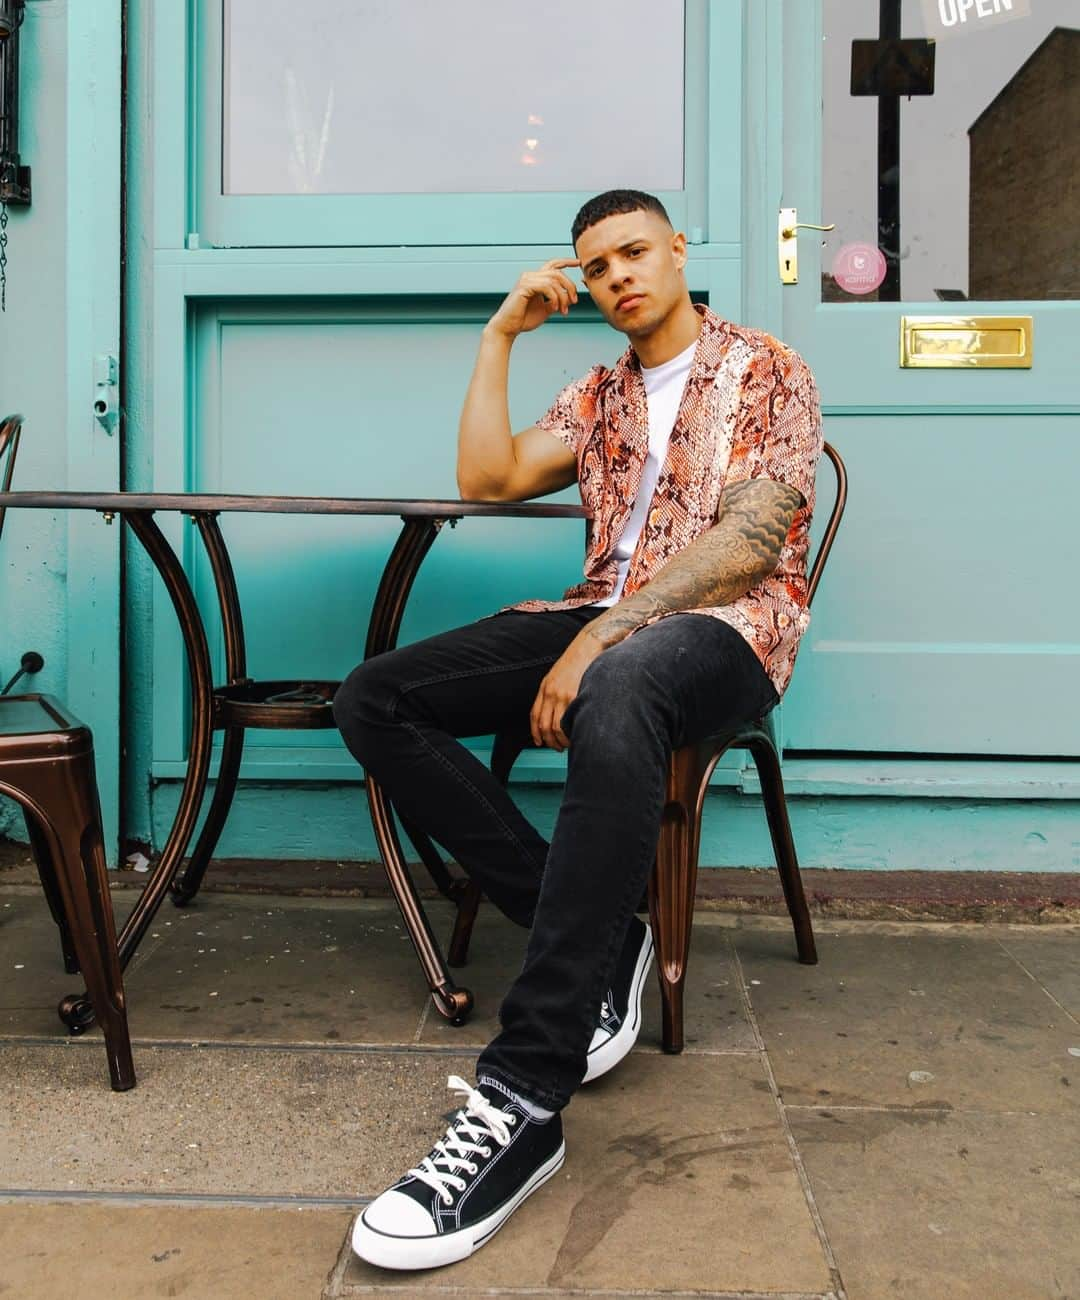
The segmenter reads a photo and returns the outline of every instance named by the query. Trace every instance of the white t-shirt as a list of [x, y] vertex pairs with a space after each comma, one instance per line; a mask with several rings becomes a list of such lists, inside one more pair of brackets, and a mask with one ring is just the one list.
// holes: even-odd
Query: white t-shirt
[[646, 392], [649, 429], [649, 449], [634, 507], [615, 548], [619, 566], [613, 595], [590, 604], [601, 607], [611, 607], [621, 598], [630, 562], [650, 508], [660, 470], [666, 457], [669, 440], [677, 416], [697, 345], [697, 340], [671, 360], [651, 368], [641, 367]]

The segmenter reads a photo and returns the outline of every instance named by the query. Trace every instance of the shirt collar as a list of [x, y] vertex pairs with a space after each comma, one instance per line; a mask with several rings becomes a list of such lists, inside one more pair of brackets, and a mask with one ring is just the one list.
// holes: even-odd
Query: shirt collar
[[[687, 382], [709, 386], [713, 381], [722, 361], [730, 331], [730, 325], [703, 303], [693, 303], [693, 309], [704, 318]], [[609, 381], [613, 382], [629, 373], [641, 375], [640, 362], [631, 344], [616, 363], [609, 375]]]

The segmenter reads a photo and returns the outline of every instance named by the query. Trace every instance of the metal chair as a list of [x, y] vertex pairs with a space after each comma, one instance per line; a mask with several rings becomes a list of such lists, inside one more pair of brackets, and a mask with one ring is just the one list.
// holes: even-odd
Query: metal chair
[[[764, 804], [783, 892], [794, 927], [798, 960], [809, 965], [817, 962], [812, 926], [804, 894], [784, 794], [779, 753], [771, 717], [767, 715], [737, 729], [715, 734], [672, 753], [655, 864], [649, 880], [648, 903], [652, 922], [662, 1002], [662, 1039], [664, 1050], [675, 1054], [683, 1049], [683, 996], [694, 909], [702, 814], [708, 782], [719, 759], [730, 748], [749, 749], [760, 777]], [[807, 604], [812, 603], [846, 505], [847, 475], [841, 456], [827, 441], [822, 448], [832, 463], [836, 479], [836, 498], [808, 577]], [[448, 956], [451, 965], [464, 964], [481, 894], [475, 883], [458, 882], [458, 910]], [[497, 734], [491, 756], [491, 771], [505, 786], [518, 755], [532, 744], [528, 730]], [[429, 869], [437, 854], [427, 837], [406, 829]]]
[[[5, 452], [7, 457], [0, 485], [0, 490], [7, 493], [10, 489], [23, 419], [22, 415], [14, 414], [5, 418], [0, 424], [0, 464], [4, 464]], [[6, 507], [0, 507], [0, 535], [2, 535], [6, 512]]]
[[[46, 899], [59, 930], [65, 971], [82, 971], [98, 1023], [102, 1026], [112, 1087], [119, 1092], [133, 1087], [135, 1080], [114, 921], [110, 898], [91, 732], [52, 697], [39, 694], [0, 695], [0, 792], [20, 804]], [[12, 415], [0, 423], [0, 458], [9, 453], [2, 481], [4, 491], [9, 491], [22, 418]]]

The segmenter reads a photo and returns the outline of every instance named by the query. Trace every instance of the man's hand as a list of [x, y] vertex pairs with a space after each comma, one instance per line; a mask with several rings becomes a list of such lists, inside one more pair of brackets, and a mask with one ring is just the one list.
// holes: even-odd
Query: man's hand
[[543, 679], [530, 713], [530, 727], [534, 744], [562, 751], [568, 747], [569, 740], [560, 728], [563, 714], [577, 695], [581, 680], [587, 668], [603, 651], [603, 646], [579, 633]]
[[568, 315], [570, 304], [578, 302], [578, 289], [561, 268], [581, 265], [580, 259], [552, 259], [536, 271], [524, 272], [486, 327], [511, 339], [521, 333], [530, 331], [543, 324], [556, 310]]

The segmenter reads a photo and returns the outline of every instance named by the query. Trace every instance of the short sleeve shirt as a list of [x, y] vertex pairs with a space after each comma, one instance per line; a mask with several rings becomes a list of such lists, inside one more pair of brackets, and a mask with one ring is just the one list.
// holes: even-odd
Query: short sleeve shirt
[[[730, 604], [682, 611], [726, 621], [745, 637], [780, 695], [790, 680], [798, 645], [811, 617], [807, 604], [807, 557], [815, 497], [815, 473], [822, 446], [820, 403], [814, 379], [802, 357], [768, 334], [726, 321], [704, 304], [694, 305], [703, 320], [693, 363], [644, 527], [631, 561], [623, 596], [644, 586], [673, 556], [718, 521], [724, 485], [760, 476], [789, 484], [802, 495], [774, 572]], [[619, 564], [614, 550], [632, 511], [648, 452], [648, 421], [644, 383], [636, 353], [629, 347], [613, 368], [598, 365], [562, 390], [536, 425], [561, 439], [577, 455], [580, 496], [593, 515], [587, 527], [583, 581], [565, 591], [561, 600], [527, 600], [497, 612], [569, 609], [605, 598], [613, 593]], [[649, 616], [641, 627], [679, 611], [664, 611]]]

